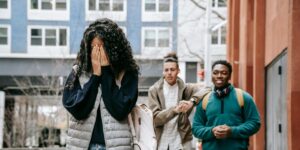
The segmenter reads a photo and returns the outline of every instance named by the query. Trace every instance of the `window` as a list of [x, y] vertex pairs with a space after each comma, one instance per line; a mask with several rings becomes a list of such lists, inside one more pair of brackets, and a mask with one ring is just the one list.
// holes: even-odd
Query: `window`
[[155, 12], [156, 10], [156, 0], [145, 0], [145, 11], [149, 11], [152, 12], [150, 11]]
[[214, 45], [221, 45], [226, 44], [226, 26], [221, 26], [220, 28], [216, 30], [211, 32], [211, 44]]
[[166, 12], [170, 11], [170, 0], [145, 0], [145, 9], [144, 9], [147, 13], [148, 11], [151, 12]]
[[6, 0], [0, 0], [0, 9], [7, 9], [8, 7], [8, 1]]
[[172, 48], [172, 28], [170, 27], [143, 27], [142, 30], [142, 39], [141, 46], [142, 50], [141, 51], [141, 55], [146, 57], [149, 58], [159, 58], [164, 56], [173, 49]]
[[158, 47], [169, 47], [169, 37], [170, 33], [169, 35], [169, 30], [160, 30], [158, 33]]
[[227, 0], [212, 0], [212, 7], [226, 7], [227, 6], [226, 2], [227, 4]]
[[67, 7], [66, 0], [56, 0], [56, 10], [66, 10]]
[[123, 0], [114, 0], [112, 6], [112, 10], [115, 11], [123, 11], [124, 7], [124, 5]]
[[8, 45], [8, 28], [2, 27], [0, 27], [0, 45]]
[[87, 0], [86, 3], [86, 19], [87, 21], [91, 21], [99, 18], [99, 15], [101, 15], [101, 17], [105, 17], [110, 18], [117, 21], [125, 21], [126, 19], [126, 4], [127, 0]]
[[145, 47], [155, 47], [156, 46], [155, 41], [156, 43], [155, 37], [156, 39], [155, 33], [156, 35], [155, 31], [156, 32], [155, 30], [146, 30], [145, 33]]
[[45, 38], [45, 45], [48, 46], [48, 45], [51, 46], [51, 45], [54, 46], [56, 45], [56, 30], [54, 29], [46, 29], [45, 32], [46, 33]]
[[172, 19], [172, 12], [173, 0], [143, 0], [142, 8], [143, 12], [142, 10], [143, 15], [142, 20], [145, 21], [171, 21]]
[[226, 44], [226, 26], [222, 26], [221, 29], [221, 44]]
[[89, 8], [87, 9], [91, 10], [108, 11], [123, 11], [124, 9], [124, 0], [89, 0]]
[[66, 10], [67, 8], [67, 0], [30, 0], [30, 8], [36, 10]]
[[67, 44], [67, 30], [65, 29], [59, 29], [59, 45], [62, 46], [66, 46]]
[[0, 19], [10, 19], [11, 17], [11, 9], [10, 11], [11, 7], [10, 6], [11, 0], [0, 0]]
[[32, 20], [69, 20], [69, 1], [71, 0], [28, 0], [29, 4], [28, 9], [28, 18]]
[[99, 10], [102, 11], [109, 11], [110, 9], [110, 4], [109, 0], [99, 0]]
[[218, 30], [216, 30], [212, 32], [211, 35], [211, 43], [214, 44], [218, 44]]
[[10, 44], [11, 46], [10, 41], [11, 36], [10, 31], [10, 26], [6, 25], [0, 25], [0, 48], [1, 46], [0, 51], [0, 53], [9, 53], [10, 51]]
[[41, 0], [41, 9], [46, 10], [52, 10], [53, 8], [52, 4], [52, 0]]
[[61, 28], [31, 28], [30, 31], [30, 37], [31, 40], [30, 45], [33, 46], [66, 46], [67, 44], [67, 29]]
[[197, 81], [197, 63], [195, 62], [186, 62], [186, 83], [196, 83]]
[[170, 0], [160, 0], [159, 3], [159, 7], [158, 11], [162, 12], [166, 12], [170, 11]]
[[69, 45], [68, 43], [69, 39], [69, 35], [68, 28], [66, 27], [61, 27], [41, 26], [29, 26], [28, 29], [28, 40], [29, 38], [28, 47], [28, 53], [31, 54], [38, 55], [36, 54], [43, 55], [47, 55], [53, 56], [65, 54], [65, 55], [69, 54]]
[[170, 40], [171, 36], [170, 31], [170, 29], [166, 28], [160, 28], [156, 29], [154, 28], [144, 29], [144, 47], [147, 48], [169, 48], [171, 47]]
[[42, 45], [42, 30], [40, 29], [31, 29], [31, 45]]

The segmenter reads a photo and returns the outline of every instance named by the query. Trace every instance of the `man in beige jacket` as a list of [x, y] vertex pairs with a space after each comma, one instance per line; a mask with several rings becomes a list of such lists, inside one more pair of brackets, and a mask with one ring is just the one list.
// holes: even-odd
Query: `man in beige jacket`
[[178, 64], [178, 59], [175, 53], [170, 53], [164, 57], [163, 72], [163, 77], [150, 87], [148, 95], [148, 104], [150, 108], [153, 112], [154, 120], [154, 126], [157, 139], [158, 143], [158, 150], [180, 150], [178, 149], [190, 150], [191, 148], [192, 133], [191, 130], [191, 124], [188, 118], [192, 110], [193, 106], [197, 105], [204, 95], [209, 92], [210, 88], [202, 88], [202, 89], [195, 85], [186, 85], [183, 80], [178, 77], [180, 70]]

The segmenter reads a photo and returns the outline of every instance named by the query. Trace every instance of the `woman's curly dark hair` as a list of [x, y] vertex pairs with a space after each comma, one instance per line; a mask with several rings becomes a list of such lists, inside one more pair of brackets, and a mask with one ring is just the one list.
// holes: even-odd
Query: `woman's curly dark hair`
[[118, 77], [122, 71], [128, 72], [134, 72], [134, 74], [138, 74], [139, 68], [136, 62], [133, 58], [132, 51], [130, 44], [121, 28], [117, 24], [111, 20], [106, 18], [102, 18], [104, 19], [99, 19], [91, 23], [84, 33], [83, 38], [80, 45], [80, 50], [78, 53], [75, 64], [79, 65], [78, 75], [80, 76], [82, 72], [92, 73], [91, 54], [91, 49], [92, 51], [91, 43], [93, 39], [97, 36], [101, 38], [104, 43], [104, 49], [108, 55], [110, 64], [115, 75], [115, 77]]

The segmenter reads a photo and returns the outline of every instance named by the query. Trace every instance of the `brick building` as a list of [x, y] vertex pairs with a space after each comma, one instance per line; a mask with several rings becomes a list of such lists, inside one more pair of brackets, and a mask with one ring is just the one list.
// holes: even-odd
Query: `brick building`
[[300, 150], [300, 145], [296, 142], [300, 142], [300, 121], [299, 117], [300, 109], [296, 107], [300, 106], [300, 80], [296, 78], [300, 72], [299, 64], [300, 62], [300, 32], [299, 28], [300, 24], [300, 1], [296, 0], [248, 0], [242, 1], [228, 0], [228, 12], [229, 16], [228, 27], [228, 37], [227, 58], [233, 65], [233, 72], [232, 81], [234, 85], [246, 90], [252, 94], [261, 114], [262, 123], [262, 127], [258, 134], [257, 133], [251, 141], [251, 149], [264, 150], [262, 149], [272, 150], [276, 149], [281, 150], [287, 149], [292, 150]]

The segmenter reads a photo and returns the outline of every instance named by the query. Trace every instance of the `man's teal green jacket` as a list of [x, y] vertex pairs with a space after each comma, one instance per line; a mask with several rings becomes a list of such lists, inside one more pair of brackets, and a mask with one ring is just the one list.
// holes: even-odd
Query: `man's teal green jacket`
[[[260, 119], [259, 113], [253, 99], [247, 92], [243, 91], [244, 105], [245, 106], [241, 107], [238, 102], [236, 93], [233, 86], [230, 84], [230, 91], [225, 97], [221, 98], [217, 97], [216, 93], [213, 91], [208, 100], [205, 110], [202, 107], [202, 100], [197, 107], [193, 122], [192, 129], [193, 135], [197, 138], [202, 139], [203, 150], [247, 150], [249, 143], [249, 137], [256, 133], [259, 129], [261, 124]], [[225, 124], [231, 128], [231, 133], [229, 137], [224, 139], [216, 139], [212, 131], [213, 128], [219, 125], [223, 125]]]

